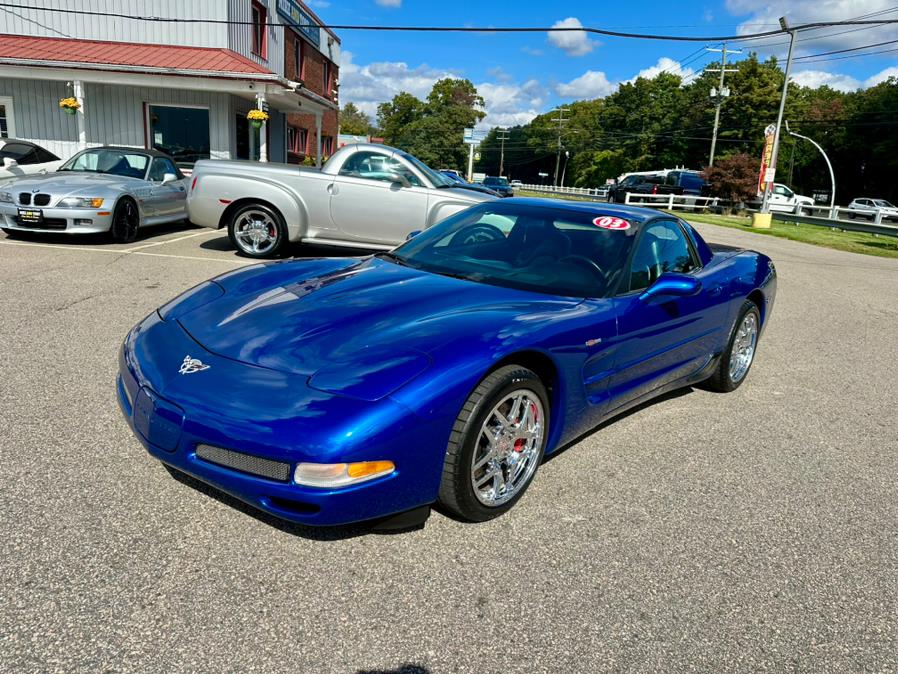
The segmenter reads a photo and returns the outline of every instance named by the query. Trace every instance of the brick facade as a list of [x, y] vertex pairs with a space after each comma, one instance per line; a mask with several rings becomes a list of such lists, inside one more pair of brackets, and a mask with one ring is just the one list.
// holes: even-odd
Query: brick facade
[[[322, 53], [291, 30], [287, 30], [285, 42], [285, 76], [289, 79], [303, 82], [305, 87], [311, 92], [332, 100], [334, 86], [334, 82], [338, 77], [338, 67], [327, 59]], [[306, 157], [314, 158], [317, 146], [315, 116], [311, 114], [298, 114], [292, 113], [287, 116], [287, 126], [297, 129], [298, 144], [302, 146], [302, 136], [305, 135], [305, 145], [292, 152], [288, 146], [288, 163], [300, 163]], [[322, 118], [322, 156], [326, 157], [335, 152], [338, 132], [338, 111], [334, 110], [325, 113]], [[302, 43], [302, 72], [297, 71], [296, 47], [297, 43]], [[329, 82], [325, 83], [325, 70], [327, 66]], [[330, 143], [329, 152], [327, 144], [328, 139]]]

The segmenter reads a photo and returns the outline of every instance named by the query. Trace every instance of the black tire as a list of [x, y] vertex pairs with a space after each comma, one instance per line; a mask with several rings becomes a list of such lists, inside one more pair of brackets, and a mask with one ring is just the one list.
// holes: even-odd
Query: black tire
[[[486, 521], [502, 515], [516, 504], [532, 482], [544, 455], [546, 443], [550, 429], [550, 410], [546, 388], [538, 376], [529, 369], [515, 365], [509, 365], [492, 372], [483, 379], [471, 394], [461, 410], [451, 432], [444, 464], [438, 499], [438, 503], [451, 513], [466, 521], [479, 522]], [[531, 472], [520, 485], [513, 497], [499, 505], [488, 506], [476, 497], [472, 479], [474, 454], [478, 447], [482, 427], [494, 408], [506, 397], [518, 390], [524, 390], [534, 393], [539, 400], [543, 410], [542, 434], [537, 451], [531, 460], [534, 464]]]
[[[757, 351], [757, 346], [761, 323], [758, 307], [752, 301], [745, 301], [742, 306], [733, 325], [726, 349], [723, 352], [712, 376], [703, 382], [703, 386], [710, 390], [721, 392], [730, 392], [735, 390], [744, 382], [747, 377]], [[731, 376], [731, 364], [734, 353], [734, 348], [739, 331], [748, 314], [753, 314], [757, 331], [751, 358], [745, 371], [735, 379]]]
[[133, 242], [136, 238], [138, 233], [140, 218], [138, 207], [131, 199], [123, 198], [117, 204], [113, 213], [113, 220], [110, 230], [111, 238], [117, 243], [128, 243]]
[[[241, 255], [257, 259], [276, 257], [287, 243], [287, 228], [281, 215], [276, 209], [261, 203], [251, 202], [240, 207], [234, 211], [228, 224], [228, 236], [231, 243]], [[270, 238], [263, 243], [259, 242], [255, 246], [244, 237], [238, 235], [238, 227], [245, 225], [245, 221], [249, 216], [260, 227], [265, 226], [265, 235]]]

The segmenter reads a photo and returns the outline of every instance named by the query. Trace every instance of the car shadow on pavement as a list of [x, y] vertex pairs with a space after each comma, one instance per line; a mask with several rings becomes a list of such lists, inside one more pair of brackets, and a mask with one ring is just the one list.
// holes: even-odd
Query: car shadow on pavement
[[691, 394], [695, 391], [695, 387], [690, 386], [671, 391], [654, 398], [609, 419], [603, 422], [598, 426], [586, 432], [562, 446], [550, 455], [544, 459], [544, 463], [548, 463], [582, 441], [605, 428], [630, 416], [638, 413], [655, 405]]
[[[6, 240], [48, 244], [77, 244], [94, 246], [115, 245], [124, 245], [114, 242], [108, 233], [74, 234], [64, 234], [52, 232], [34, 232], [17, 231], [12, 235], [6, 234]], [[150, 242], [159, 237], [178, 232], [196, 230], [202, 228], [187, 221], [173, 223], [143, 226], [139, 229], [134, 244]]]
[[[290, 243], [275, 257], [270, 259], [298, 259], [324, 257], [363, 257], [371, 254], [376, 251], [367, 249], [296, 243]], [[201, 249], [221, 252], [231, 252], [239, 259], [251, 260], [252, 258], [239, 254], [231, 243], [225, 230], [221, 230], [221, 236], [208, 239], [199, 244]], [[262, 262], [266, 260], [258, 260]]]
[[387, 669], [370, 669], [358, 670], [356, 674], [431, 674], [431, 670], [425, 667], [415, 664], [402, 664], [399, 668], [386, 670]]
[[284, 520], [256, 508], [187, 474], [163, 464], [170, 475], [182, 485], [187, 486], [267, 525], [294, 536], [319, 541], [339, 541], [372, 534], [402, 533], [402, 531], [376, 531], [377, 521], [364, 522], [352, 525], [312, 527]]

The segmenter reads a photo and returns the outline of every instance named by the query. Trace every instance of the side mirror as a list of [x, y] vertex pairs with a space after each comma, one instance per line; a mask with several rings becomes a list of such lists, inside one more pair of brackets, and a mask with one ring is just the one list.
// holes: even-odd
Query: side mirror
[[12, 168], [18, 165], [18, 162], [14, 159], [10, 157], [3, 157], [2, 160], [2, 166], [6, 168]]
[[656, 297], [685, 297], [694, 295], [700, 292], [702, 286], [700, 281], [692, 276], [685, 274], [668, 272], [662, 274], [655, 282], [640, 295], [640, 299], [644, 301]]
[[162, 180], [160, 184], [164, 186], [165, 185], [174, 182], [178, 179], [176, 175], [172, 173], [165, 173]]
[[411, 187], [411, 184], [407, 177], [401, 174], [397, 173], [393, 173], [389, 176], [391, 183], [399, 183], [403, 188]]
[[406, 240], [406, 241], [410, 240], [420, 234], [422, 230], [413, 230], [407, 235]]

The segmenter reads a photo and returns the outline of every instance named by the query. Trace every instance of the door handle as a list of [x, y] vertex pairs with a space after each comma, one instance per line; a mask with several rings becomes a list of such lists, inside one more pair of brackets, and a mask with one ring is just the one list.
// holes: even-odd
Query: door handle
[[327, 186], [326, 191], [327, 189], [328, 194], [333, 195], [339, 194], [338, 193], [338, 188], [332, 183]]
[[710, 290], [709, 295], [713, 297], [719, 296], [722, 292], [722, 288], [720, 285], [716, 285], [718, 286], [715, 286]]

